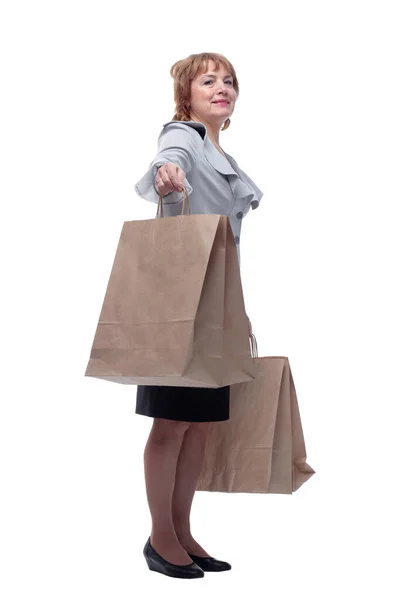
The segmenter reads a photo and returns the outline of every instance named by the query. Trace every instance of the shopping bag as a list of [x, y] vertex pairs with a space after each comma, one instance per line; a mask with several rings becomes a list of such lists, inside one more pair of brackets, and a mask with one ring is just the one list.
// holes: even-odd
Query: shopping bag
[[288, 358], [283, 356], [258, 357], [257, 346], [255, 336], [251, 333], [251, 345], [256, 374], [255, 380], [235, 384], [230, 387], [230, 420], [209, 423], [203, 463], [196, 490], [203, 491], [292, 494], [316, 472], [306, 462], [306, 449], [295, 387]]
[[[85, 375], [122, 384], [132, 384], [214, 388], [254, 379], [254, 367], [248, 340], [248, 320], [246, 315], [236, 246], [228, 216], [212, 214], [190, 214], [189, 195], [185, 191], [181, 216], [163, 217], [162, 196], [156, 213], [163, 218], [124, 222], [100, 315]], [[184, 214], [187, 200], [189, 214]]]

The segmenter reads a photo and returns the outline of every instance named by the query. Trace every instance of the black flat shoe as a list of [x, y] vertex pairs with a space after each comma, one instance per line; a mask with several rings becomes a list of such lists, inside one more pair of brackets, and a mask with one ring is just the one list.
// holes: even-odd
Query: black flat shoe
[[189, 557], [204, 571], [222, 571], [229, 570], [232, 568], [230, 564], [224, 561], [218, 560], [212, 557], [198, 557], [189, 553], [188, 552]]
[[184, 578], [197, 578], [204, 577], [204, 571], [194, 562], [187, 565], [178, 565], [168, 562], [160, 555], [156, 551], [152, 546], [150, 542], [150, 537], [149, 537], [143, 549], [143, 553], [150, 570], [158, 572], [171, 577]]

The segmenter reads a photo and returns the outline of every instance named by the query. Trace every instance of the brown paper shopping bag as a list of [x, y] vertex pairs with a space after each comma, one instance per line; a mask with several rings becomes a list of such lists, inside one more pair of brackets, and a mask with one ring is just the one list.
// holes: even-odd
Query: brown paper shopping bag
[[306, 462], [306, 451], [296, 392], [288, 358], [279, 356], [267, 357], [257, 357], [255, 336], [251, 334], [256, 376], [255, 380], [232, 385], [230, 389], [230, 417], [228, 421], [210, 422], [209, 427], [202, 469], [196, 489], [200, 491], [271, 493], [290, 494], [295, 491], [316, 472]]
[[[248, 320], [246, 316], [236, 246], [228, 217], [214, 214], [189, 214], [184, 214], [185, 202], [180, 216], [124, 222], [99, 319], [85, 375], [124, 384], [161, 385], [214, 388], [254, 379], [254, 367], [248, 343]], [[185, 190], [185, 201], [190, 201]]]

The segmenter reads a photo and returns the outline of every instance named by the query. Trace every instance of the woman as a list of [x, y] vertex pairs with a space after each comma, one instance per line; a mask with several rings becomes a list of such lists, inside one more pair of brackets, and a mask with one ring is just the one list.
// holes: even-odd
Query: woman
[[[160, 194], [163, 198], [164, 217], [181, 215], [184, 185], [189, 195], [192, 214], [209, 213], [228, 215], [235, 239], [240, 264], [239, 246], [241, 223], [251, 208], [256, 209], [264, 193], [220, 146], [219, 132], [228, 129], [239, 91], [236, 75], [230, 62], [220, 54], [203, 53], [191, 56], [174, 64], [170, 70], [173, 78], [176, 110], [172, 121], [165, 124], [158, 140], [158, 153], [147, 172], [135, 186], [135, 190], [141, 197], [158, 204]], [[136, 413], [155, 418], [144, 453], [146, 492], [152, 519], [152, 533], [143, 549], [149, 568], [170, 576], [187, 578], [204, 576], [204, 571], [217, 571], [231, 569], [228, 563], [214, 559], [193, 537], [190, 528], [190, 509], [202, 466], [208, 422], [229, 420], [229, 385], [218, 389], [137, 385]]]

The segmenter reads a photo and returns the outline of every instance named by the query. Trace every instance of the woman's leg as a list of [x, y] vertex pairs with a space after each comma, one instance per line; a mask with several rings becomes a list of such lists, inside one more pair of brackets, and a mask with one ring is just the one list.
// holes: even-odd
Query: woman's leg
[[205, 557], [210, 556], [194, 539], [191, 532], [190, 521], [190, 513], [193, 499], [203, 462], [206, 439], [209, 423], [207, 422], [191, 423], [185, 433], [177, 464], [175, 483], [172, 499], [172, 519], [177, 536], [183, 548], [192, 554]]
[[152, 519], [152, 530], [150, 538], [150, 542], [156, 551], [166, 560], [172, 563], [182, 565], [192, 563], [191, 559], [181, 545], [175, 531], [172, 516], [172, 499], [178, 458], [186, 430], [191, 424], [187, 422], [170, 420], [166, 419], [155, 418], [144, 452], [144, 461], [146, 492]]

